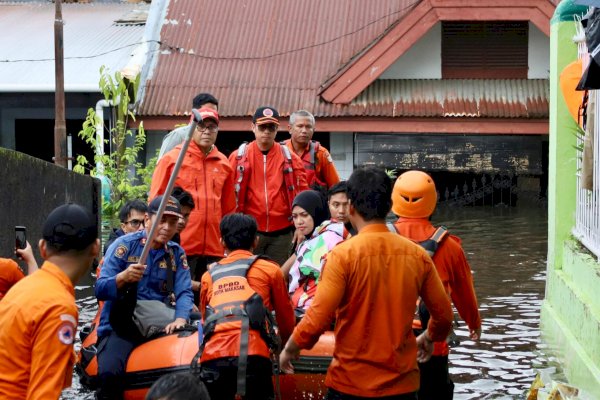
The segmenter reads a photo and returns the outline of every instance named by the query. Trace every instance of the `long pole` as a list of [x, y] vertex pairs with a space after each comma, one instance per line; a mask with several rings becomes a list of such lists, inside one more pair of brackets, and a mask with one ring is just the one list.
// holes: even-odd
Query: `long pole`
[[150, 230], [139, 261], [140, 264], [145, 264], [151, 246], [155, 236], [157, 227], [160, 222], [169, 197], [170, 197], [175, 181], [195, 130], [198, 124], [202, 121], [202, 117], [198, 110], [192, 108], [192, 116], [191, 121], [186, 139], [183, 144], [179, 155], [170, 177], [157, 213], [155, 221]]
[[55, 115], [54, 138], [54, 164], [67, 168], [67, 161], [66, 148], [67, 146], [65, 116], [64, 72], [63, 43], [63, 25], [61, 0], [55, 0], [54, 46], [55, 48]]

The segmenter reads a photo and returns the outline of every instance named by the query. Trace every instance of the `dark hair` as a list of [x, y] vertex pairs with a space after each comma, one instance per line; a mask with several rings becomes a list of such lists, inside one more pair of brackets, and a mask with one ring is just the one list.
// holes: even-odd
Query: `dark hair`
[[334, 185], [329, 189], [327, 194], [328, 196], [328, 200], [330, 200], [332, 196], [339, 193], [343, 193], [347, 195], [348, 192], [347, 181], [340, 181]]
[[184, 190], [181, 187], [177, 186], [173, 188], [172, 195], [172, 196], [178, 200], [180, 204], [181, 208], [187, 206], [193, 209], [195, 208], [195, 204], [192, 195], [188, 192]]
[[348, 197], [352, 205], [366, 222], [375, 219], [385, 219], [391, 208], [391, 204], [392, 184], [391, 180], [383, 170], [374, 167], [358, 168], [353, 172], [347, 182], [348, 190]]
[[236, 250], [240, 249], [245, 250], [249, 250], [252, 248], [257, 232], [257, 225], [256, 220], [252, 216], [240, 213], [225, 215], [220, 224], [220, 232], [226, 247], [230, 250]]
[[132, 210], [136, 210], [145, 213], [148, 209], [147, 204], [141, 200], [135, 199], [126, 202], [124, 206], [120, 209], [119, 214], [119, 218], [121, 222], [125, 223], [129, 217]]
[[146, 395], [145, 400], [210, 400], [209, 394], [204, 384], [200, 379], [189, 373], [171, 373], [163, 376], [153, 383]]
[[218, 101], [212, 94], [206, 93], [199, 93], [193, 100], [193, 108], [199, 108], [208, 103], [210, 103], [214, 104], [218, 107]]

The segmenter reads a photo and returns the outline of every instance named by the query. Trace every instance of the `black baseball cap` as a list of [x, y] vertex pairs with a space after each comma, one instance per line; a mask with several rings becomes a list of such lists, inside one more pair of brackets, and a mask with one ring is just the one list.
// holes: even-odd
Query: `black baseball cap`
[[[166, 215], [173, 215], [178, 217], [183, 218], [179, 201], [172, 196], [170, 196], [165, 207], [163, 214]], [[154, 198], [150, 203], [148, 207], [148, 214], [157, 214], [160, 207], [161, 202], [163, 198], [163, 194]]]
[[69, 203], [58, 207], [51, 212], [44, 223], [42, 231], [43, 239], [52, 247], [60, 251], [77, 250], [82, 250], [86, 248], [98, 238], [98, 226], [97, 221], [93, 214], [82, 206], [73, 203]]
[[268, 106], [264, 106], [257, 108], [253, 116], [253, 123], [256, 125], [262, 125], [271, 123], [279, 125], [279, 118], [280, 116], [278, 112], [275, 108]]

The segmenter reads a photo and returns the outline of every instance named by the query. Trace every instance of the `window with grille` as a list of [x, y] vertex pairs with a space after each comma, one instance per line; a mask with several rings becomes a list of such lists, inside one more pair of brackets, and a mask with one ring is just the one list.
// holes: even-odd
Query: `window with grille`
[[528, 22], [524, 21], [463, 21], [459, 22], [442, 22], [442, 77], [446, 79], [459, 78], [487, 78], [506, 79], [515, 78], [526, 79], [528, 70]]

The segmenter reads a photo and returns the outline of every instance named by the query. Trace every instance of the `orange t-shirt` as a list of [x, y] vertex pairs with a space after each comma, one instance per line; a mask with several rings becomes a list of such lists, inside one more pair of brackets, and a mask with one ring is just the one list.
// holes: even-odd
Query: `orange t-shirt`
[[3, 298], [11, 287], [24, 277], [23, 273], [16, 262], [10, 259], [0, 258], [0, 300]]
[[[481, 320], [470, 267], [464, 254], [458, 237], [451, 235], [443, 240], [432, 258], [439, 276], [447, 293], [451, 298], [460, 316], [467, 324], [469, 328], [474, 330], [481, 327]], [[421, 242], [430, 238], [436, 229], [427, 219], [411, 218], [401, 218], [394, 224], [399, 234], [417, 242]], [[434, 355], [448, 355], [449, 351], [446, 341], [435, 342]]]
[[70, 387], [75, 355], [73, 349], [73, 342], [77, 327], [78, 316], [73, 285], [70, 280], [58, 266], [46, 261], [39, 270], [17, 283], [0, 303], [0, 370], [0, 399], [20, 399], [35, 400], [58, 399], [63, 388]]
[[385, 224], [371, 224], [362, 228], [358, 234], [335, 247], [328, 255], [312, 305], [294, 331], [292, 338], [302, 348], [310, 348], [316, 343], [319, 337], [330, 325], [332, 318], [336, 313], [335, 342], [333, 360], [327, 372], [326, 385], [345, 394], [364, 397], [382, 397], [414, 392], [419, 388], [419, 371], [416, 358], [417, 352], [416, 340], [412, 330], [415, 302], [420, 295], [429, 307], [431, 317], [428, 327], [429, 334], [433, 340], [440, 340], [446, 337], [451, 327], [452, 312], [449, 300], [430, 258], [422, 248], [411, 241], [389, 231]]
[[[287, 341], [294, 327], [295, 317], [291, 302], [288, 296], [287, 288], [281, 270], [277, 264], [263, 259], [257, 259], [247, 272], [247, 279], [249, 284], [255, 292], [261, 296], [266, 307], [271, 311], [275, 311], [276, 318], [283, 344]], [[205, 347], [201, 360], [206, 361], [218, 358], [239, 356], [240, 342], [240, 332], [229, 331], [214, 334]], [[250, 330], [249, 335], [249, 355], [258, 355], [269, 358], [269, 351], [258, 331]], [[212, 298], [212, 281], [209, 272], [205, 272], [201, 281], [201, 311], [204, 319], [206, 307]], [[253, 256], [251, 252], [243, 250], [236, 250], [218, 263], [221, 264], [249, 258]]]

